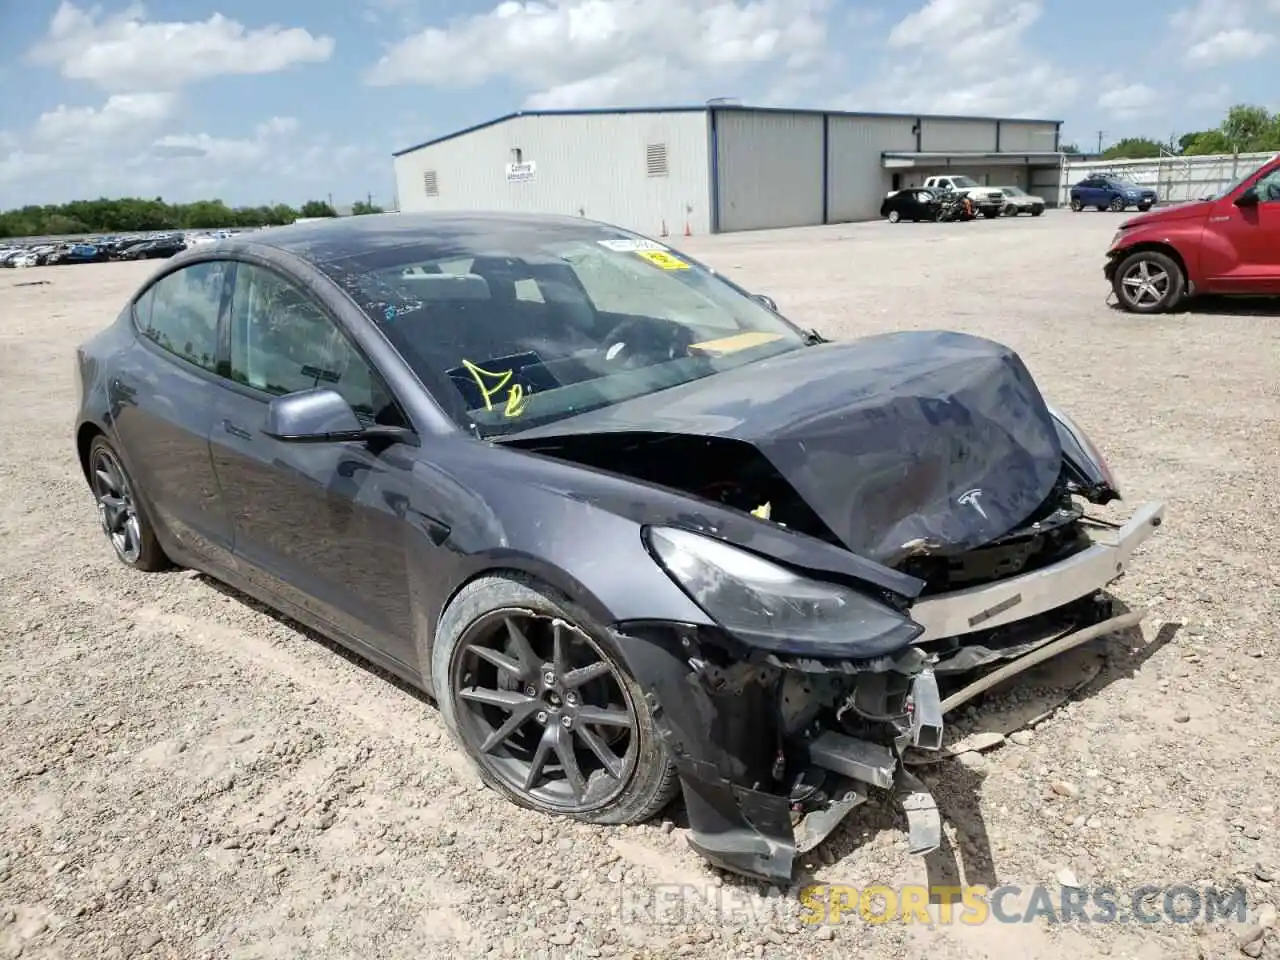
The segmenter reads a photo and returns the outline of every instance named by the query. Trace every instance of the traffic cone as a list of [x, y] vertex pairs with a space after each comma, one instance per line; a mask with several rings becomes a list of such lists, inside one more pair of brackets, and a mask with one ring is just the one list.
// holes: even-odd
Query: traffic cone
[[665, 237], [669, 236], [665, 218], [661, 222], [661, 227], [660, 236]]

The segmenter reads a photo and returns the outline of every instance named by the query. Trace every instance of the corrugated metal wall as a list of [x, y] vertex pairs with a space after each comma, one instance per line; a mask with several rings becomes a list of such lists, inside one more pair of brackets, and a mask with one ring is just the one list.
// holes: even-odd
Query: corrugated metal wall
[[1003, 119], [1000, 123], [1000, 151], [1005, 152], [1027, 151], [1045, 153], [1057, 150], [1057, 125], [1053, 123], [1020, 122]]
[[892, 185], [892, 172], [884, 169], [881, 155], [886, 151], [914, 151], [916, 142], [915, 119], [908, 117], [864, 117], [831, 115], [828, 128], [828, 167], [827, 206], [828, 222], [837, 223], [878, 218], [882, 200]]
[[922, 118], [921, 142], [918, 149], [924, 152], [947, 151], [997, 151], [996, 120]]
[[722, 232], [819, 224], [823, 223], [823, 123], [821, 115], [731, 109], [716, 112], [716, 169], [718, 204], [718, 228]]
[[[579, 215], [623, 226], [652, 236], [660, 233], [664, 220], [670, 234], [682, 234], [687, 220], [691, 233], [704, 234], [711, 230], [707, 117], [703, 111], [521, 116], [394, 158], [400, 209], [405, 212], [433, 210], [491, 210]], [[516, 159], [516, 149], [522, 162], [537, 165], [532, 177], [522, 182], [510, 182], [506, 167]], [[659, 170], [665, 153], [665, 175], [650, 175], [651, 160]], [[431, 180], [436, 196], [427, 196], [426, 180]]]

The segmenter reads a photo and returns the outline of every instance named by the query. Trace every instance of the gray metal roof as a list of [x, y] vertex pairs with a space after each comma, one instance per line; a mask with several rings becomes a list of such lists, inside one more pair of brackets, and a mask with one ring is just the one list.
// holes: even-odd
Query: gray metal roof
[[522, 117], [559, 116], [619, 115], [651, 113], [732, 112], [756, 112], [841, 117], [926, 120], [954, 120], [984, 122], [1028, 123], [1061, 125], [1062, 121], [1045, 119], [876, 112], [868, 112], [770, 107], [758, 107], [736, 104], [701, 104], [695, 105], [556, 110], [525, 110], [513, 112], [394, 152], [392, 157], [399, 157], [427, 147], [460, 137]]

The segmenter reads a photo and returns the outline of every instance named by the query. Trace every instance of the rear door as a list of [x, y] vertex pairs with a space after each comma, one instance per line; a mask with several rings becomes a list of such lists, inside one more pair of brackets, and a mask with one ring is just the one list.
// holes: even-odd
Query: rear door
[[1246, 184], [1229, 196], [1218, 201], [1208, 217], [1202, 260], [1207, 285], [1212, 291], [1228, 293], [1280, 294], [1280, 166], [1275, 166], [1252, 183], [1260, 201], [1254, 206], [1237, 206], [1233, 200], [1249, 188]]
[[371, 648], [412, 667], [416, 665], [406, 567], [405, 513], [412, 467], [400, 445], [376, 453], [364, 443], [299, 444], [277, 441], [262, 432], [271, 398], [324, 385], [339, 391], [364, 421], [406, 427], [407, 421], [382, 379], [320, 303], [289, 278], [263, 265], [237, 263], [228, 315], [229, 369], [214, 410], [211, 444], [214, 465], [234, 522], [234, 553], [239, 573], [260, 588], [296, 605]]
[[229, 562], [233, 531], [211, 464], [208, 441], [219, 384], [217, 370], [219, 313], [224, 309], [229, 262], [212, 260], [191, 264], [160, 278], [140, 295], [132, 306], [137, 337], [121, 358], [108, 388], [115, 411], [113, 427], [124, 463], [159, 523], [176, 539], [181, 550], [215, 563]]

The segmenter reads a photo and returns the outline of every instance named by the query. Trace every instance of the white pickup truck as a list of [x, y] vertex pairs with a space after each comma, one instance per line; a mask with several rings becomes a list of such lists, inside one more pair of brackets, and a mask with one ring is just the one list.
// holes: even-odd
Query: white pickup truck
[[984, 217], [995, 218], [1001, 215], [1007, 202], [1001, 190], [996, 187], [985, 187], [970, 177], [962, 175], [942, 175], [928, 177], [921, 186], [937, 190], [949, 190], [962, 195], [967, 195], [977, 209]]

